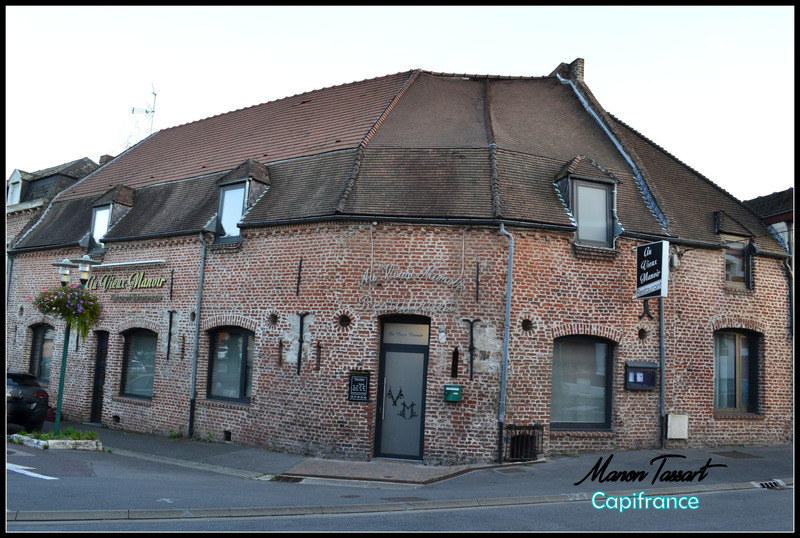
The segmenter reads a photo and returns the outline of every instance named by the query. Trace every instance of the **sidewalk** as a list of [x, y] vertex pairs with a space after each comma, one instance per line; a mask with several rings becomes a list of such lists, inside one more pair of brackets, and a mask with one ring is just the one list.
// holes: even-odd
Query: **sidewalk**
[[[430, 466], [415, 462], [381, 459], [365, 462], [331, 460], [276, 452], [224, 442], [207, 442], [125, 432], [87, 424], [62, 422], [61, 427], [98, 433], [104, 449], [118, 455], [250, 479], [322, 485], [424, 491], [427, 498], [395, 497], [400, 501], [371, 504], [319, 506], [317, 500], [307, 506], [254, 508], [259, 515], [291, 515], [346, 511], [351, 513], [393, 510], [524, 504], [551, 502], [588, 501], [593, 492], [601, 490], [609, 494], [629, 495], [643, 491], [648, 495], [683, 495], [722, 490], [793, 487], [794, 465], [794, 445], [763, 447], [721, 447], [680, 450], [642, 450], [553, 457], [530, 464], [491, 464], [448, 466]], [[7, 520], [86, 519], [88, 514], [74, 514], [64, 511], [57, 514], [30, 512], [7, 513]], [[147, 514], [134, 510], [115, 510], [113, 514], [102, 514], [102, 519], [175, 517], [174, 510], [148, 510]], [[237, 516], [242, 508], [221, 506], [211, 511], [216, 515]], [[644, 480], [626, 481], [619, 478], [631, 472], [645, 474]], [[203, 514], [211, 508], [189, 514], [182, 512], [181, 517], [211, 517]], [[45, 430], [52, 430], [53, 423], [46, 423]]]

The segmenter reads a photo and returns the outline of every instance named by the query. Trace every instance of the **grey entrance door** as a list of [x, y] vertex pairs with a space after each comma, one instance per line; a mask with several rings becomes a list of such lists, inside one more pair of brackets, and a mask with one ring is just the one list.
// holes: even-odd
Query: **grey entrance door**
[[428, 350], [429, 325], [427, 321], [423, 323], [395, 322], [387, 322], [383, 324], [380, 360], [380, 366], [376, 452], [377, 456], [411, 459], [421, 459], [423, 450], [425, 397]]

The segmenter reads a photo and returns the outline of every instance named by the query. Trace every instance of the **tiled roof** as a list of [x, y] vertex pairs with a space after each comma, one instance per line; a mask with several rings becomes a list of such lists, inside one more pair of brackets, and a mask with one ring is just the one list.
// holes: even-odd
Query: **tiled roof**
[[[715, 225], [720, 211], [752, 232], [762, 250], [781, 252], [777, 244], [755, 215], [733, 197], [623, 123], [606, 113], [583, 83], [577, 61], [556, 71], [577, 76], [570, 84], [556, 77], [504, 77], [442, 74], [414, 71], [318, 90], [159, 131], [59, 196], [54, 207], [95, 199], [121, 185], [136, 191], [133, 207], [106, 235], [109, 241], [161, 235], [193, 233], [205, 227], [217, 212], [219, 183], [250, 177], [267, 189], [245, 215], [241, 227], [261, 226], [305, 219], [343, 218], [466, 219], [477, 222], [513, 221], [572, 230], [574, 223], [554, 183], [563, 173], [614, 180], [619, 222], [627, 233], [721, 244]], [[16, 247], [29, 248], [52, 243], [33, 229]], [[62, 227], [62, 209], [49, 211], [39, 227]], [[81, 221], [75, 221], [75, 237], [87, 234], [91, 224], [90, 204]]]
[[61, 199], [66, 200], [101, 193], [118, 184], [124, 184], [135, 189], [150, 185], [231, 170], [248, 159], [266, 163], [356, 147], [411, 76], [411, 71], [366, 81], [323, 89], [247, 108], [159, 131], [125, 152], [88, 179], [61, 195]]
[[45, 169], [33, 172], [32, 173], [20, 171], [21, 177], [27, 181], [32, 181], [57, 174], [64, 175], [76, 179], [83, 178], [98, 168], [98, 165], [89, 158], [85, 157], [80, 159]]
[[793, 188], [786, 189], [788, 190], [773, 193], [769, 195], [759, 197], [742, 202], [750, 209], [763, 218], [766, 218], [789, 212], [793, 212], [794, 205]]

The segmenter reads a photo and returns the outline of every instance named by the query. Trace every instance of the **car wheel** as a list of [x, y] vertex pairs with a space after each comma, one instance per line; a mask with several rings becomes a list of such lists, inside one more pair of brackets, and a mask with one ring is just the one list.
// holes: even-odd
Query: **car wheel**
[[31, 421], [25, 424], [24, 427], [25, 431], [30, 432], [37, 431], [41, 431], [45, 420], [39, 420], [37, 421]]

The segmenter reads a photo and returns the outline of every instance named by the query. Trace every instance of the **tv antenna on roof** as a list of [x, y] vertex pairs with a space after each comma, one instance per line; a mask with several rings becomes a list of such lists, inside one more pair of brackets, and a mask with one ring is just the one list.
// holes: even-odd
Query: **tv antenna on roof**
[[151, 120], [150, 130], [150, 134], [152, 134], [153, 127], [153, 123], [155, 111], [155, 106], [157, 94], [155, 92], [153, 84], [151, 82], [152, 92], [153, 97], [154, 95], [153, 103], [146, 109], [132, 107], [131, 112], [133, 114], [142, 114], [149, 115]]

